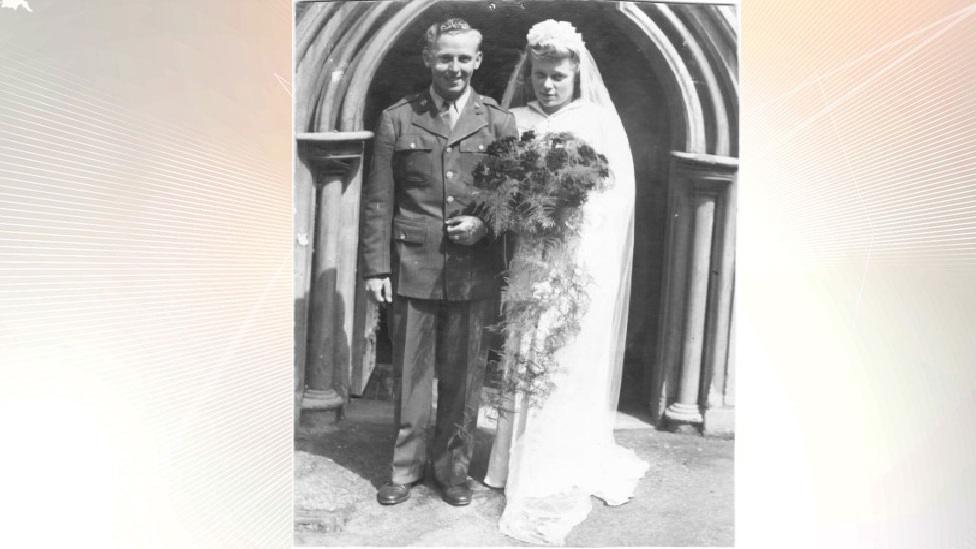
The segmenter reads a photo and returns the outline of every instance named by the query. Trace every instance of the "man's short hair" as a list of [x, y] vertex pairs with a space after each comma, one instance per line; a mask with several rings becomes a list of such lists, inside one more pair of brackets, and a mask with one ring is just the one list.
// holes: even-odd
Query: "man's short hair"
[[427, 30], [425, 34], [425, 49], [433, 50], [439, 37], [446, 34], [459, 34], [472, 32], [476, 34], [478, 38], [478, 48], [480, 51], [480, 46], [483, 38], [481, 32], [470, 26], [466, 20], [459, 18], [449, 18], [442, 21], [432, 24]]

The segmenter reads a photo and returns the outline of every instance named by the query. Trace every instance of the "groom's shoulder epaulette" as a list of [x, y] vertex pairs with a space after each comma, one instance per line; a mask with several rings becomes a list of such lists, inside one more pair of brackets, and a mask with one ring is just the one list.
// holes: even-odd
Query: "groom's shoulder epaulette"
[[392, 111], [409, 104], [416, 103], [422, 101], [424, 94], [420, 93], [416, 93], [405, 96], [388, 107], [384, 110], [388, 111]]
[[500, 106], [492, 97], [485, 95], [480, 95], [479, 93], [479, 98], [482, 103], [487, 106], [503, 112], [508, 112], [508, 110]]

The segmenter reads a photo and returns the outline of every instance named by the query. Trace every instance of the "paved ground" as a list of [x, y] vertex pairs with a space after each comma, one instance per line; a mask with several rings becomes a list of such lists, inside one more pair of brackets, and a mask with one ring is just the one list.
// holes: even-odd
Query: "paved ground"
[[[392, 408], [389, 402], [370, 400], [353, 400], [343, 421], [335, 425], [331, 414], [307, 417], [296, 441], [295, 466], [295, 545], [305, 546], [525, 546], [499, 533], [496, 525], [505, 501], [503, 493], [475, 483], [474, 503], [458, 509], [443, 503], [435, 491], [423, 485], [414, 489], [408, 502], [387, 508], [375, 502], [375, 490], [387, 475], [392, 442]], [[568, 546], [733, 546], [733, 441], [704, 438], [698, 435], [673, 434], [655, 430], [627, 416], [618, 422], [617, 441], [639, 453], [652, 467], [638, 487], [635, 497], [622, 507], [609, 507], [595, 499], [593, 513], [569, 535]], [[471, 475], [475, 480], [483, 478], [492, 432], [490, 425], [479, 429]]]

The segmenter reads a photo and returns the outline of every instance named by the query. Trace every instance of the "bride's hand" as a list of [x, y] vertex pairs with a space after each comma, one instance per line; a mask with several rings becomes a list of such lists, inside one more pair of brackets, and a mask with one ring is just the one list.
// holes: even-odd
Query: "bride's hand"
[[487, 234], [487, 229], [484, 222], [478, 217], [466, 215], [460, 215], [449, 218], [445, 223], [447, 227], [447, 233], [450, 241], [458, 244], [470, 246], [477, 242]]

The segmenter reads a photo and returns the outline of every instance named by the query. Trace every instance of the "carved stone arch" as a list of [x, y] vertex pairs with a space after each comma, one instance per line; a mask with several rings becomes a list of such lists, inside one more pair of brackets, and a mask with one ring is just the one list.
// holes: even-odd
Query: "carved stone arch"
[[423, 12], [438, 2], [437, 0], [419, 0], [408, 3], [386, 23], [363, 50], [356, 64], [357, 69], [350, 82], [349, 91], [343, 99], [341, 125], [344, 130], [360, 129], [363, 124], [365, 101], [369, 86], [381, 63], [400, 35], [407, 27], [408, 23], [421, 16]]
[[[640, 2], [623, 2], [618, 5], [621, 30], [634, 38], [663, 84], [674, 92], [676, 103], [671, 110], [675, 118], [671, 127], [680, 140], [672, 143], [676, 151], [725, 155], [737, 153], [737, 124], [730, 116], [737, 108], [738, 93], [735, 61], [727, 56], [730, 47], [734, 54], [735, 29], [716, 6], [677, 6]], [[296, 121], [308, 131], [363, 131], [363, 110], [369, 85], [382, 61], [406, 27], [431, 7], [447, 2], [443, 0], [413, 0], [405, 3], [312, 3], [299, 19], [296, 51], [298, 92], [296, 96]]]
[[670, 92], [667, 96], [669, 100], [668, 110], [671, 114], [672, 148], [683, 152], [706, 153], [705, 127], [704, 114], [693, 77], [684, 58], [670, 37], [664, 32], [659, 17], [654, 17], [635, 3], [626, 3], [619, 6], [619, 11], [630, 25], [624, 27], [623, 31], [632, 37], [648, 60], [658, 79]]
[[714, 104], [713, 110], [717, 113], [714, 118], [715, 148], [708, 151], [712, 154], [738, 156], [738, 110], [739, 104], [737, 31], [734, 11], [726, 10], [730, 6], [703, 6], [675, 5], [670, 8], [687, 27], [694, 46], [690, 51], [695, 54], [701, 81], [705, 82], [708, 90], [708, 100]]

